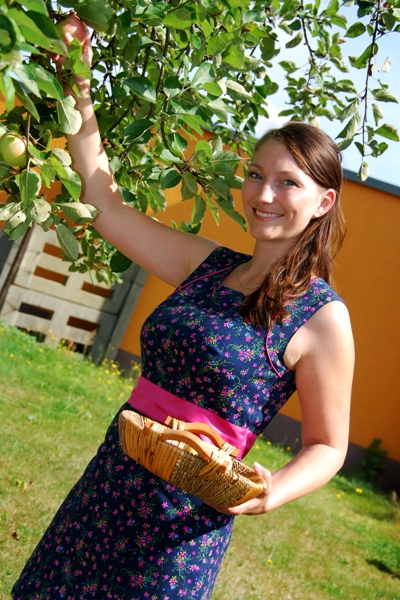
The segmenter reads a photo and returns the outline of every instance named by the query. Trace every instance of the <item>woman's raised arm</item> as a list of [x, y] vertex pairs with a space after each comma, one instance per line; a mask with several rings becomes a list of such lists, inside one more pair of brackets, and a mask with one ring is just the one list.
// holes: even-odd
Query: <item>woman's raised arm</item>
[[[90, 94], [90, 82], [77, 77], [76, 81], [83, 97], [76, 99], [75, 107], [82, 114], [82, 127], [76, 135], [68, 136], [68, 148], [72, 157], [74, 168], [81, 177], [82, 185], [82, 201], [93, 205], [100, 211], [93, 224], [101, 235], [130, 259], [171, 285], [177, 286], [219, 245], [215, 242], [203, 237], [178, 231], [159, 222], [124, 203], [111, 170], [108, 159], [103, 147]], [[88, 34], [83, 47], [82, 59], [90, 65], [91, 59], [91, 48]], [[66, 94], [72, 94], [72, 90], [67, 88]], [[66, 43], [71, 41], [66, 34]]]

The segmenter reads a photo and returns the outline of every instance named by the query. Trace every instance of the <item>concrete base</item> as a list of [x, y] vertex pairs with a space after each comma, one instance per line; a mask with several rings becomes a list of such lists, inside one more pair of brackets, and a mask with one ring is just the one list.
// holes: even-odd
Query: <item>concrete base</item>
[[[294, 453], [301, 449], [301, 422], [282, 414], [278, 414], [264, 431], [264, 436], [274, 443], [286, 446], [290, 446]], [[387, 458], [383, 461], [385, 465], [384, 470], [377, 475], [374, 482], [377, 486], [387, 491], [395, 491], [400, 495], [400, 462]], [[343, 468], [344, 471], [359, 468], [361, 462], [365, 457], [365, 449], [355, 443], [349, 443], [349, 447]]]

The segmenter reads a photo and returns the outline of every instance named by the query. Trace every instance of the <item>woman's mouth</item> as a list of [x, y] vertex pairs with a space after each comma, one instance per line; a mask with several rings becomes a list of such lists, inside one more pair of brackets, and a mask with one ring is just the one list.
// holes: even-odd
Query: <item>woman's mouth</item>
[[270, 212], [266, 212], [256, 209], [254, 209], [256, 215], [262, 218], [278, 218], [283, 216], [283, 214], [276, 213]]

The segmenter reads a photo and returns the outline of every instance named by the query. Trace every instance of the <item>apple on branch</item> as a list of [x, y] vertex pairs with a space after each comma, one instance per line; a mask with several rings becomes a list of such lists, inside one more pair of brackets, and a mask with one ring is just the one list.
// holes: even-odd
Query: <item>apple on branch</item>
[[26, 141], [22, 137], [10, 132], [2, 135], [0, 142], [0, 155], [5, 163], [14, 167], [20, 167], [26, 165], [27, 155], [27, 150]]
[[61, 37], [64, 38], [67, 33], [73, 38], [77, 39], [82, 46], [85, 41], [87, 34], [87, 29], [85, 25], [79, 18], [76, 13], [72, 11], [67, 18], [63, 19], [57, 23], [56, 27]]

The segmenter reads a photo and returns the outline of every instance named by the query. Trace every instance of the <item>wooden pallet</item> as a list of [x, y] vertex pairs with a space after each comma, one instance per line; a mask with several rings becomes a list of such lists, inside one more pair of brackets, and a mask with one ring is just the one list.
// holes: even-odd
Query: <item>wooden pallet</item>
[[[9, 288], [0, 316], [7, 322], [28, 332], [50, 345], [65, 344], [72, 349], [85, 353], [89, 351], [96, 358], [106, 356], [111, 359], [116, 354], [118, 347], [147, 277], [147, 273], [135, 264], [124, 273], [124, 282], [110, 287], [92, 282], [89, 274], [73, 273], [68, 271], [69, 263], [61, 261], [60, 248], [54, 231], [44, 232], [40, 227], [35, 226], [13, 282]], [[10, 252], [11, 261], [14, 254]]]

